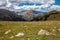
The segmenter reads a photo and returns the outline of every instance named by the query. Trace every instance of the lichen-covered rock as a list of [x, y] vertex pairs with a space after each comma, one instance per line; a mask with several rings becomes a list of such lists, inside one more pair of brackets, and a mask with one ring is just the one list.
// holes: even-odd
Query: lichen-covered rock
[[38, 33], [38, 35], [45, 35], [43, 34], [47, 35], [50, 35], [50, 33], [46, 30], [41, 29]]
[[18, 37], [24, 36], [24, 33], [19, 33], [14, 36]]
[[11, 30], [7, 30], [4, 34], [7, 34], [11, 32]]
[[58, 29], [59, 30], [60, 32], [60, 29]]
[[13, 36], [10, 37], [11, 39], [15, 37]]

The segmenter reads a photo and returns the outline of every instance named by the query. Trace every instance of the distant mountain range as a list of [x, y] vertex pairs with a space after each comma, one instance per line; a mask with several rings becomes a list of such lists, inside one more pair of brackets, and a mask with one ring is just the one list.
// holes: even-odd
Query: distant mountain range
[[0, 9], [0, 20], [3, 21], [41, 21], [54, 20], [60, 20], [60, 12], [55, 10], [54, 10], [50, 12], [42, 12], [30, 10], [24, 10], [20, 12], [9, 11], [9, 10], [4, 9]]

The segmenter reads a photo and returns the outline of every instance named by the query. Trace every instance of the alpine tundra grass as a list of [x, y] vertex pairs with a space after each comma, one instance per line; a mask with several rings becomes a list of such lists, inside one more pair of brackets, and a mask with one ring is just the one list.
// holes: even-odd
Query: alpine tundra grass
[[0, 40], [60, 40], [60, 21], [45, 21], [31, 22], [21, 22], [17, 21], [19, 22], [9, 21], [0, 21]]

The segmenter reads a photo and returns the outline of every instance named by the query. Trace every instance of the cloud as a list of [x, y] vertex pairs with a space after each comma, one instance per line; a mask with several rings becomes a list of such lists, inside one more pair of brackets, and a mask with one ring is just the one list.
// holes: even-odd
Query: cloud
[[[0, 0], [0, 9], [3, 8], [8, 9], [13, 11], [17, 11], [28, 10], [32, 10], [41, 11], [45, 11], [56, 10], [60, 10], [60, 6], [56, 5], [54, 5], [55, 1], [56, 0], [32, 0], [34, 1], [30, 0]], [[24, 2], [29, 2], [35, 4], [33, 5], [28, 5], [18, 6], [18, 4], [22, 3], [26, 3]], [[40, 6], [36, 6], [36, 4], [42, 4]]]
[[52, 5], [50, 8], [50, 10], [56, 10], [60, 11], [60, 6], [58, 5]]
[[49, 8], [51, 6], [49, 5], [44, 4], [46, 5], [36, 6], [37, 5], [27, 6], [29, 5], [19, 6], [13, 5], [13, 8], [16, 10], [22, 11], [23, 10], [31, 10], [40, 11], [45, 9], [45, 10]]
[[6, 4], [6, 0], [0, 0], [0, 7], [7, 5]]
[[37, 4], [35, 3], [44, 4], [51, 4], [55, 3], [55, 0], [10, 0], [8, 1], [14, 4], [19, 3], [29, 2], [34, 3]]
[[[32, 0], [34, 1], [30, 0], [8, 0], [7, 3], [6, 7], [8, 7], [10, 9], [12, 6], [12, 9], [17, 11], [18, 10], [36, 10], [41, 11], [42, 9], [46, 9], [50, 7], [51, 5], [51, 4], [55, 3], [55, 0]], [[22, 6], [18, 6], [18, 4], [22, 3], [20, 2], [24, 3], [25, 2], [29, 2], [34, 3], [34, 5], [30, 6], [26, 5], [28, 6], [24, 5]], [[43, 5], [37, 6], [35, 4], [38, 4], [36, 3], [41, 4]]]
[[[0, 5], [4, 5], [5, 3], [7, 6], [8, 7], [12, 5], [18, 5], [19, 3], [30, 2], [36, 4], [36, 3], [41, 4], [51, 4], [55, 3], [55, 0], [0, 0]], [[6, 3], [7, 3], [8, 4], [6, 4]]]
[[6, 4], [7, 3], [5, 7], [9, 7], [13, 4], [8, 1], [10, 0], [6, 0]]
[[40, 3], [43, 4], [51, 4], [55, 3], [55, 0], [40, 0]]

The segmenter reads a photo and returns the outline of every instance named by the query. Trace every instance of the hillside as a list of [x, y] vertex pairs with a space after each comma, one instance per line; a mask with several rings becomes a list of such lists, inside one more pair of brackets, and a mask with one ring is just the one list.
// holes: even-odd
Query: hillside
[[30, 10], [26, 10], [19, 12], [15, 12], [3, 9], [0, 9], [0, 20], [3, 21], [44, 21], [53, 20], [57, 20], [58, 21], [59, 20], [60, 22], [60, 11], [53, 10], [53, 11], [43, 13], [45, 12], [42, 12]]
[[46, 21], [47, 20], [51, 20], [60, 21], [60, 11], [52, 10], [54, 11], [49, 12], [44, 15]]

